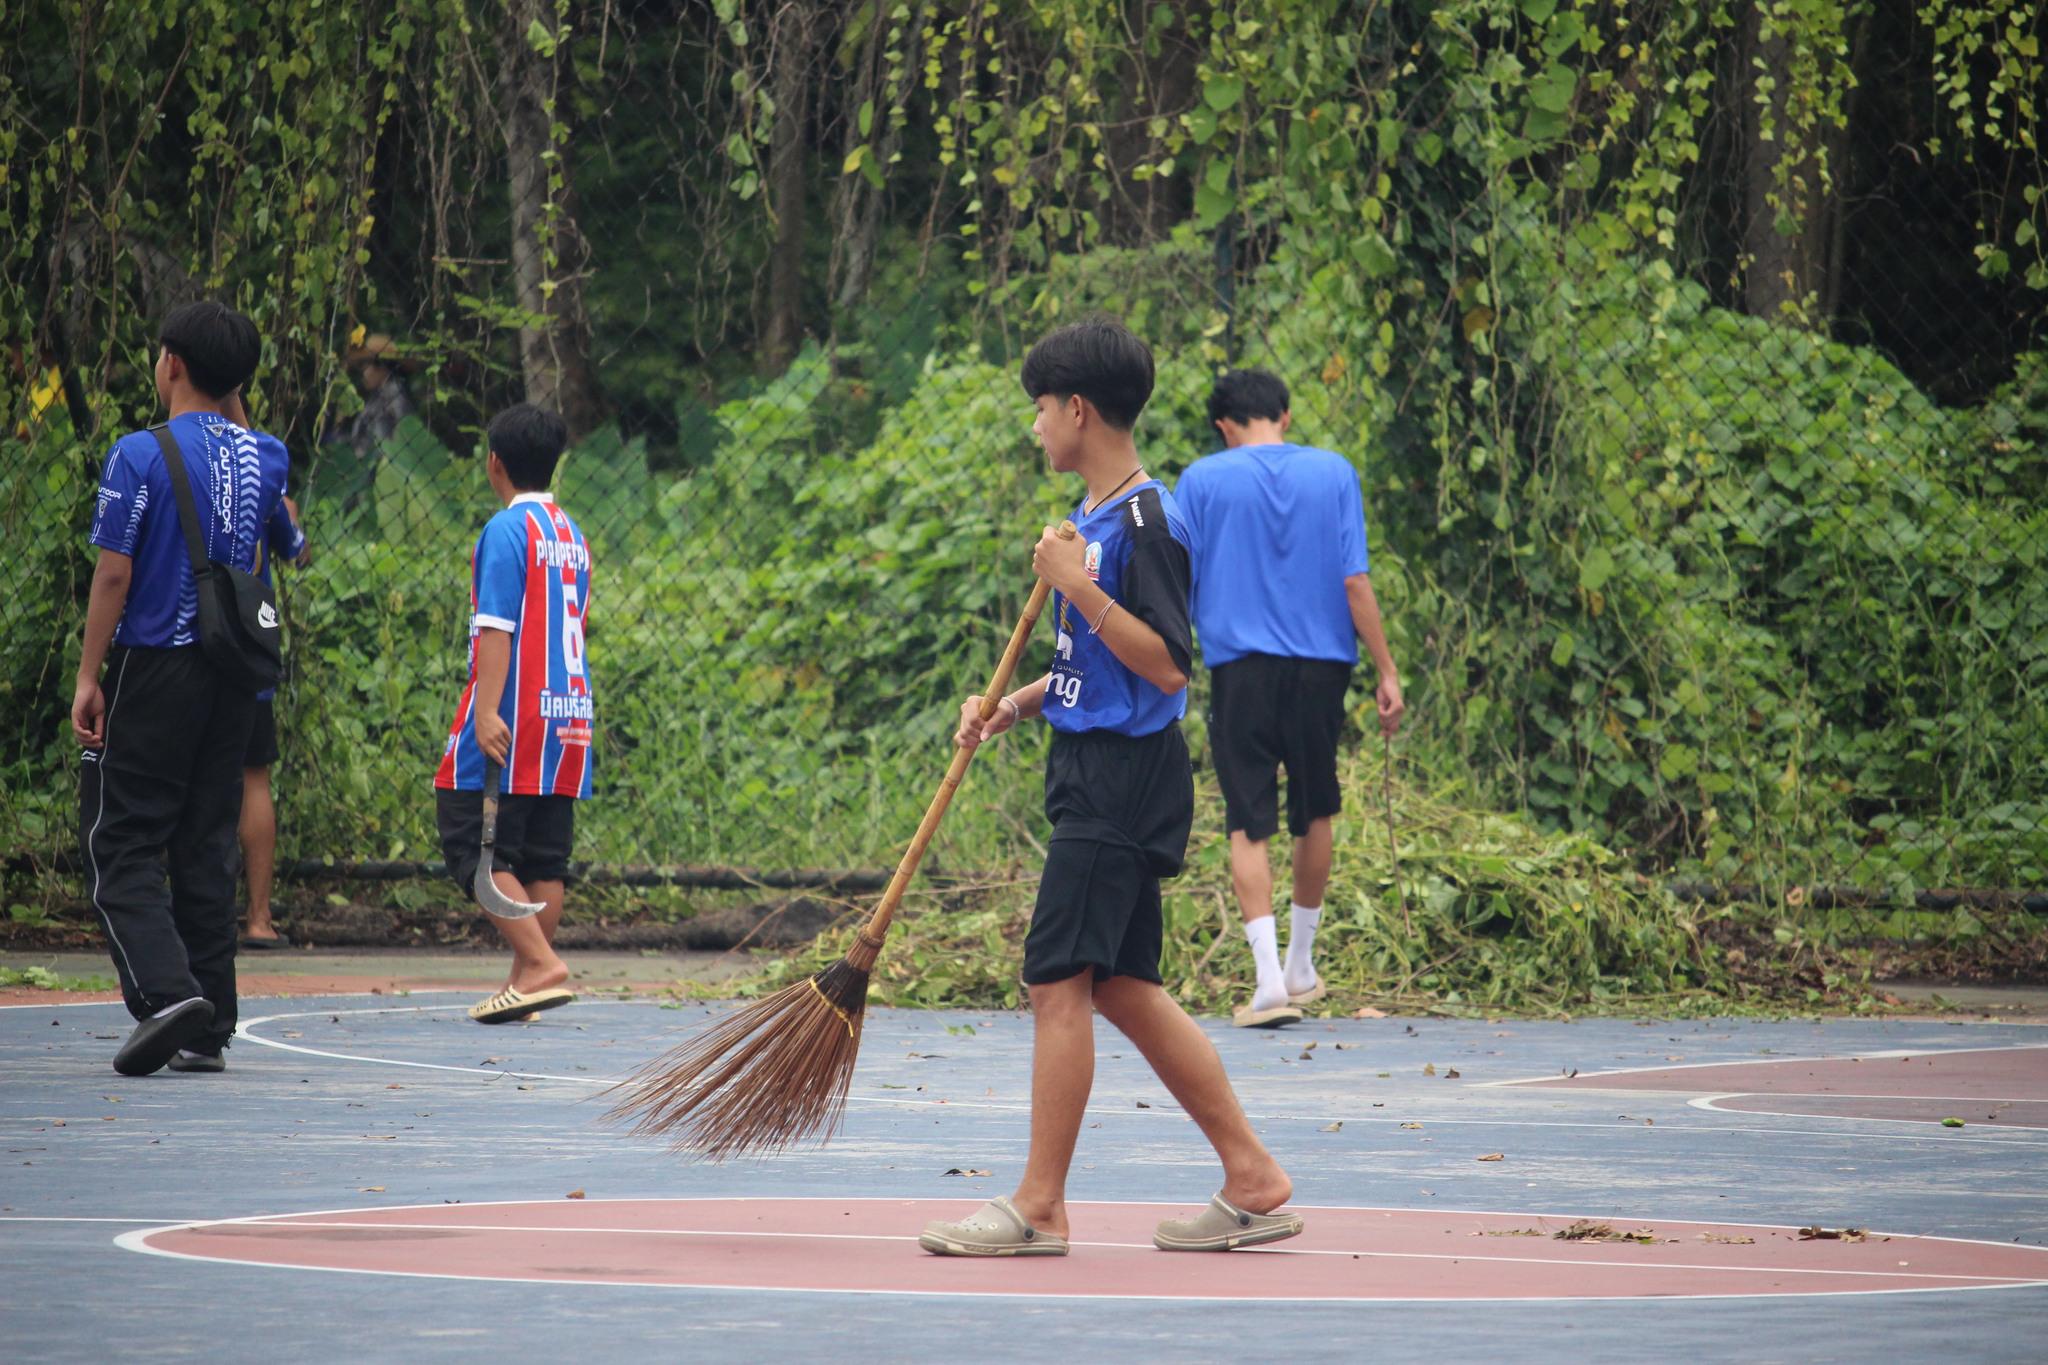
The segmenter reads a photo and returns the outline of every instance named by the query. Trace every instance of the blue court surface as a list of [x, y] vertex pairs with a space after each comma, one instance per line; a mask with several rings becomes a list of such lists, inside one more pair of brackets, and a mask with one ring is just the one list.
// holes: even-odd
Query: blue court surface
[[2048, 1346], [2048, 1032], [2034, 1025], [1899, 1021], [1735, 1022], [1331, 1020], [1270, 1034], [1207, 1025], [1264, 1139], [1291, 1172], [1309, 1231], [1294, 1242], [1222, 1255], [1169, 1255], [1147, 1245], [1152, 1220], [1204, 1204], [1219, 1182], [1207, 1145], [1120, 1036], [1100, 1024], [1097, 1087], [1070, 1184], [1075, 1252], [1064, 1260], [959, 1261], [928, 1257], [914, 1243], [923, 1220], [1010, 1191], [1025, 1158], [1031, 1020], [1010, 1014], [871, 1012], [845, 1128], [829, 1147], [720, 1166], [694, 1164], [607, 1125], [594, 1095], [722, 1007], [588, 1002], [494, 1029], [465, 1020], [466, 994], [247, 1000], [227, 1074], [119, 1078], [108, 1063], [129, 1022], [118, 1005], [30, 1005], [0, 1010], [0, 1356], [15, 1360], [871, 1360], [1894, 1359], [2041, 1360]]

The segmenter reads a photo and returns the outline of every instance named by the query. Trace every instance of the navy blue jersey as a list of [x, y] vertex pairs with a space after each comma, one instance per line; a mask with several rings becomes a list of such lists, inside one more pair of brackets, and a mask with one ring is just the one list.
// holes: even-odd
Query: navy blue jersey
[[[1089, 576], [1125, 610], [1158, 632], [1183, 674], [1189, 669], [1192, 651], [1188, 597], [1190, 536], [1171, 495], [1158, 480], [1151, 480], [1084, 515], [1078, 507], [1072, 518], [1083, 541]], [[1053, 594], [1057, 646], [1042, 710], [1047, 722], [1062, 732], [1110, 731], [1134, 737], [1156, 733], [1179, 719], [1185, 712], [1185, 689], [1166, 694], [1122, 664], [1063, 594]]]
[[[109, 452], [103, 469], [90, 537], [92, 544], [134, 559], [130, 590], [113, 642], [128, 647], [161, 648], [195, 644], [198, 599], [175, 494], [159, 442], [151, 431], [124, 435]], [[209, 560], [255, 573], [266, 544], [273, 553], [295, 558], [304, 541], [282, 503], [289, 462], [285, 446], [271, 435], [242, 428], [216, 413], [186, 413], [170, 421], [169, 430], [183, 454]]]
[[1358, 473], [1343, 456], [1290, 443], [1231, 448], [1196, 461], [1181, 477], [1176, 491], [1194, 536], [1193, 609], [1204, 661], [1211, 669], [1251, 653], [1356, 664], [1357, 644], [1345, 584], [1348, 577], [1369, 572], [1367, 538]]

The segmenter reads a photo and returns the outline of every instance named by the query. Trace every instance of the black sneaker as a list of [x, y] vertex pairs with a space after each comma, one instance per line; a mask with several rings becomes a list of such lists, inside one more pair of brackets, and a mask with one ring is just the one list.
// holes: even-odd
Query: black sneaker
[[113, 1066], [116, 1071], [126, 1076], [141, 1076], [151, 1074], [165, 1066], [185, 1044], [192, 1042], [210, 1026], [214, 1015], [213, 1005], [203, 998], [195, 997], [181, 1002], [139, 1023], [115, 1055]]
[[196, 1053], [182, 1049], [165, 1063], [168, 1069], [177, 1072], [216, 1073], [226, 1071], [225, 1057], [218, 1053], [208, 1054]]

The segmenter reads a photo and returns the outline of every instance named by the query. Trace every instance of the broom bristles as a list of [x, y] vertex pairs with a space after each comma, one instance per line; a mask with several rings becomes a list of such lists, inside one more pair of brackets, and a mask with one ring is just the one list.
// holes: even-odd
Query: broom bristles
[[811, 1140], [828, 1141], [839, 1128], [859, 1047], [869, 975], [881, 942], [862, 934], [846, 958], [829, 968], [729, 1014], [691, 1040], [657, 1058], [605, 1093], [619, 1095], [606, 1117], [631, 1124], [633, 1133], [667, 1139], [672, 1149], [714, 1161], [777, 1150]]

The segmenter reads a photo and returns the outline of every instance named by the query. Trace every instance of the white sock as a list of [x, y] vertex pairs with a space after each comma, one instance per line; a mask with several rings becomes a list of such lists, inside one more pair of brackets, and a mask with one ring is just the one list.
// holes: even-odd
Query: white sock
[[1287, 992], [1278, 953], [1275, 918], [1271, 914], [1247, 921], [1245, 928], [1246, 936], [1252, 948], [1257, 974], [1257, 982], [1251, 1007], [1256, 1011], [1274, 1008], [1287, 1004]]
[[1318, 976], [1313, 964], [1313, 944], [1322, 911], [1321, 907], [1307, 907], [1291, 904], [1289, 942], [1284, 973], [1284, 987], [1291, 994], [1303, 993], [1315, 987]]

